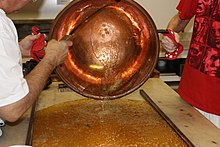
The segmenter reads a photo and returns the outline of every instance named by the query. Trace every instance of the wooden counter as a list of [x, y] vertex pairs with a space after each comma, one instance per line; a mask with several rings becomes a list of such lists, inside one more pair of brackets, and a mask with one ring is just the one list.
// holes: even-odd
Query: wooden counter
[[[217, 128], [198, 112], [191, 106], [181, 99], [178, 94], [167, 85], [163, 81], [158, 78], [151, 78], [138, 90], [137, 90], [131, 94], [124, 97], [123, 98], [133, 99], [137, 99], [144, 100], [139, 93], [139, 90], [142, 89], [148, 94], [153, 101], [181, 131], [196, 147], [220, 147], [220, 129]], [[43, 109], [49, 106], [59, 103], [72, 100], [86, 98], [76, 93], [71, 91], [67, 92], [59, 92], [57, 87], [58, 87], [59, 82], [54, 82], [49, 89], [43, 91], [40, 96], [37, 104], [36, 109], [37, 110]], [[25, 115], [20, 123], [16, 125], [11, 126], [7, 125], [3, 128], [4, 136], [0, 137], [0, 147], [7, 147], [8, 145], [21, 144], [25, 144], [26, 136], [28, 127], [30, 110]]]

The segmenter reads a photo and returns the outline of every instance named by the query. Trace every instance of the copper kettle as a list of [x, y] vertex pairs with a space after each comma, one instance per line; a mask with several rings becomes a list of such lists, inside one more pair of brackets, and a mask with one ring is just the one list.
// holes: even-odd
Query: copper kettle
[[152, 19], [146, 10], [136, 2], [132, 0], [76, 0], [69, 3], [57, 16], [52, 24], [48, 38], [54, 38], [58, 40], [64, 36], [73, 32], [72, 38], [70, 38], [73, 42], [73, 46], [69, 48], [68, 56], [64, 64], [57, 67], [55, 71], [64, 82], [71, 88], [78, 93], [86, 97], [97, 99], [113, 99], [122, 97], [132, 92], [137, 89], [149, 78], [155, 67], [158, 59], [159, 49], [159, 41], [156, 27]]

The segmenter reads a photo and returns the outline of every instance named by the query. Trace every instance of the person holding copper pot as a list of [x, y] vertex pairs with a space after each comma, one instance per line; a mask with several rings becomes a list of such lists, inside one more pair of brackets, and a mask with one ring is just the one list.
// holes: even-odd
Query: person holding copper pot
[[70, 41], [58, 41], [53, 39], [49, 41], [45, 49], [45, 55], [35, 68], [27, 75], [24, 77], [22, 70], [22, 56], [30, 56], [30, 49], [32, 45], [33, 41], [39, 38], [41, 34], [33, 35], [29, 35], [23, 39], [18, 43], [18, 38], [17, 31], [11, 19], [6, 15], [8, 14], [17, 11], [32, 0], [0, 0], [0, 84], [0, 117], [2, 122], [0, 128], [4, 124], [2, 120], [6, 121], [13, 122], [19, 119], [31, 106], [36, 100], [39, 95], [43, 89], [47, 80], [51, 73], [56, 67], [64, 62], [67, 55], [68, 49], [73, 43]]
[[181, 0], [177, 7], [178, 13], [172, 18], [168, 24], [167, 28], [171, 36], [164, 35], [162, 42], [162, 46], [167, 52], [166, 54], [169, 59], [175, 59], [180, 53], [176, 44], [180, 40], [179, 33], [181, 33], [187, 25], [190, 19], [194, 17], [194, 24], [192, 36], [187, 58], [184, 67], [179, 87], [178, 92], [183, 99], [193, 106], [200, 112], [216, 126], [220, 129], [220, 97], [219, 93], [220, 87], [220, 25], [220, 13], [219, 9], [220, 5], [220, 0], [188, 0], [190, 1]]

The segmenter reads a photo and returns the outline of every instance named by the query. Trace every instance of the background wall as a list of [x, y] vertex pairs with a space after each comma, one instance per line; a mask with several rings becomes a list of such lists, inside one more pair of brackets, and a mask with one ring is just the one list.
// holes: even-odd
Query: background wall
[[[167, 25], [169, 21], [178, 11], [177, 12], [176, 8], [180, 0], [136, 0], [136, 2], [137, 2], [143, 6], [151, 16], [153, 19], [158, 29], [162, 29], [166, 28]], [[185, 31], [186, 32], [191, 32], [192, 30], [192, 29], [193, 19], [187, 27]]]
[[[18, 12], [13, 14], [9, 15], [12, 19], [17, 20], [23, 20], [44, 19], [54, 19], [57, 15], [71, 0], [38, 0], [37, 2], [28, 4], [27, 6]], [[177, 3], [178, 5], [179, 0], [136, 0], [136, 2], [143, 6], [150, 15], [154, 21], [158, 29], [161, 29], [166, 28], [168, 22], [171, 18], [171, 17], [177, 13], [176, 9]], [[191, 30], [191, 25], [189, 25], [186, 30], [186, 32], [192, 31]], [[58, 1], [62, 1], [63, 4], [58, 4]]]
[[151, 16], [153, 19], [158, 29], [159, 28], [166, 28], [168, 22], [171, 18], [171, 17], [177, 13], [176, 7], [179, 0], [136, 0], [136, 2], [137, 2], [143, 6]]
[[[23, 20], [20, 22], [31, 22], [34, 20], [53, 20], [64, 8], [70, 1], [75, 1], [73, 0], [38, 0], [38, 1], [34, 3], [30, 3], [25, 7], [18, 12], [13, 14], [9, 15], [13, 20], [17, 20], [18, 21]], [[134, 0], [138, 3], [147, 11], [154, 21], [157, 28], [158, 29], [166, 29], [166, 27], [169, 21], [177, 12], [176, 7], [178, 4], [180, 0]], [[184, 47], [184, 53], [179, 57], [186, 57], [186, 56], [191, 38], [191, 36], [193, 20], [192, 20], [185, 30], [185, 32], [180, 34], [181, 36], [181, 43]], [[165, 50], [161, 49], [160, 56], [165, 56], [163, 51]], [[159, 35], [160, 39], [162, 36], [160, 33]], [[57, 3], [62, 1], [62, 4]]]

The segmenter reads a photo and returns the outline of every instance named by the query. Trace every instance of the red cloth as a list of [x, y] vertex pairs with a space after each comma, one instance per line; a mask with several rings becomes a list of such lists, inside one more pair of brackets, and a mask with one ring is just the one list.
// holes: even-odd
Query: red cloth
[[195, 15], [193, 32], [191, 42], [189, 48], [187, 59], [185, 63], [183, 72], [181, 77], [181, 81], [179, 86], [178, 91], [181, 97], [190, 104], [202, 110], [213, 114], [220, 115], [220, 49], [219, 44], [220, 24], [219, 20], [220, 12], [219, 13], [220, 0], [207, 1], [205, 0], [181, 0], [177, 8], [180, 12], [181, 19], [189, 19]]
[[[31, 53], [32, 58], [39, 62], [40, 62], [40, 60], [44, 57], [45, 53], [44, 49], [45, 43], [45, 35], [43, 34], [41, 34], [39, 38], [37, 40], [33, 41], [32, 46], [30, 51]], [[35, 35], [39, 33], [38, 31], [40, 31], [40, 29], [34, 26], [32, 28], [32, 33]]]
[[183, 45], [182, 45], [176, 41], [173, 31], [169, 30], [167, 31], [170, 33], [165, 33], [162, 35], [169, 37], [173, 42], [176, 46], [177, 48], [175, 51], [171, 52], [166, 51], [165, 54], [166, 59], [171, 60], [173, 60], [177, 58], [183, 51]]

